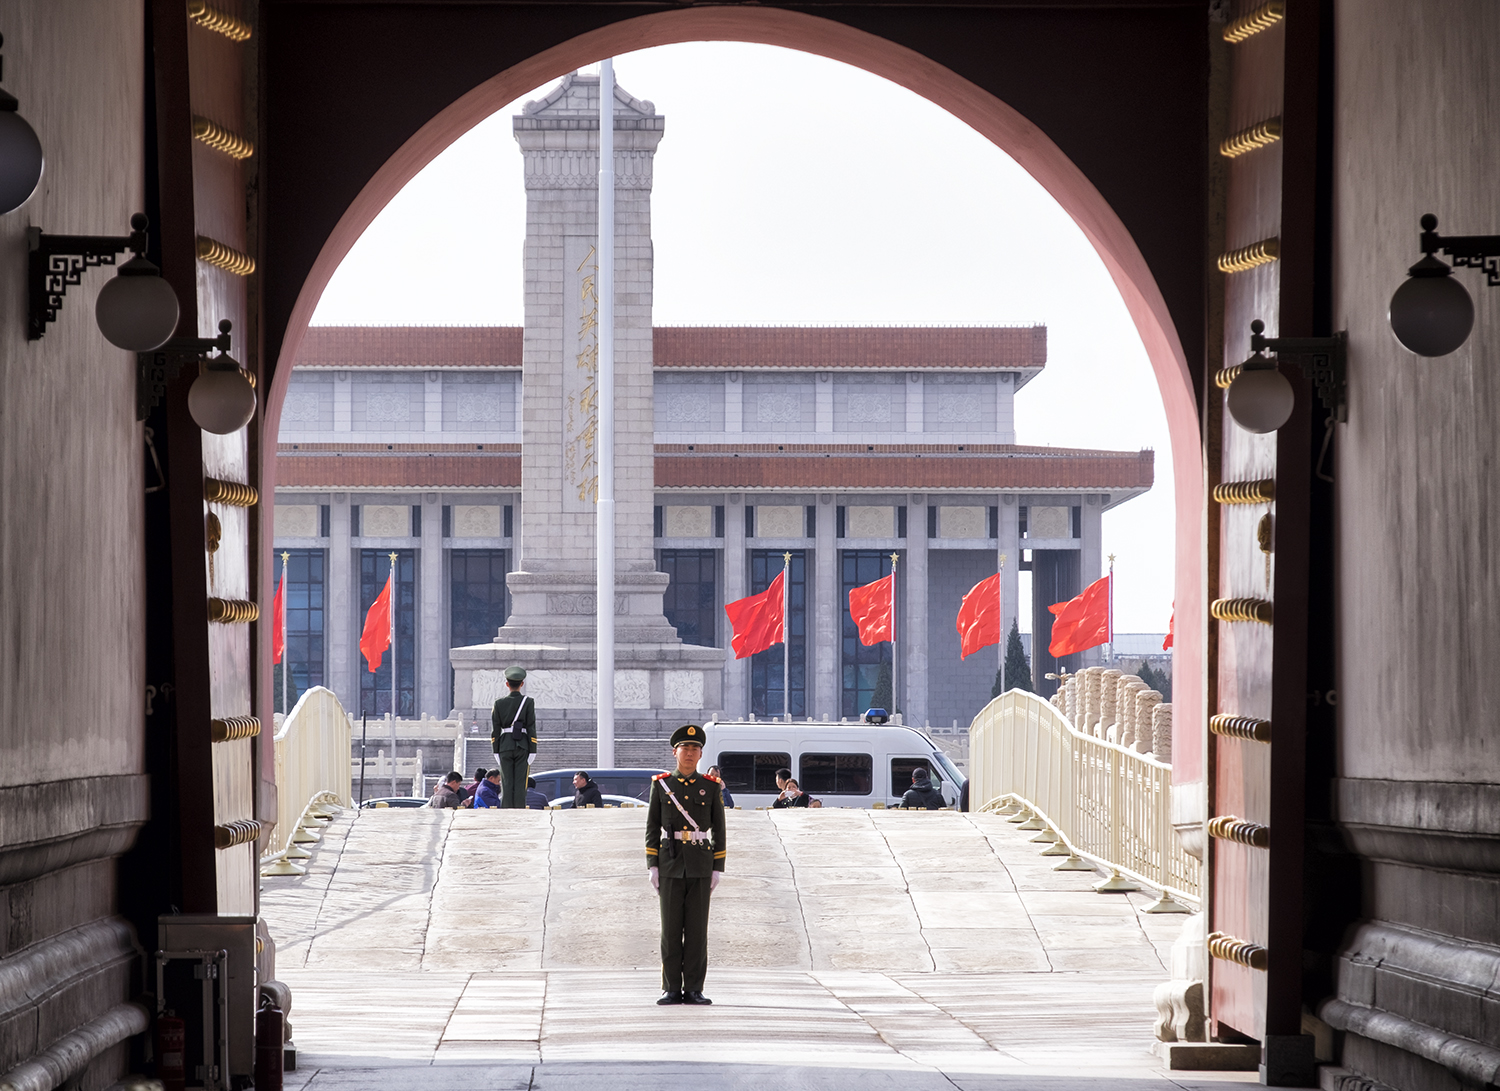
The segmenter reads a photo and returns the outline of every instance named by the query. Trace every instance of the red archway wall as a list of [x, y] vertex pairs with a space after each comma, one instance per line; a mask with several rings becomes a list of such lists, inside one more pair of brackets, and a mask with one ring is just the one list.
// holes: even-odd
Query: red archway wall
[[[1105, 263], [1142, 337], [1164, 402], [1172, 446], [1171, 464], [1176, 494], [1176, 622], [1174, 685], [1174, 779], [1181, 784], [1201, 780], [1205, 645], [1204, 556], [1202, 533], [1204, 481], [1193, 373], [1180, 336], [1158, 282], [1130, 231], [1093, 183], [1041, 129], [991, 93], [918, 52], [840, 22], [768, 7], [715, 7], [672, 11], [629, 19], [586, 32], [540, 52], [478, 85], [428, 120], [370, 178], [337, 220], [303, 280], [281, 335], [266, 399], [262, 496], [273, 496], [275, 484], [275, 433], [291, 369], [317, 302], [337, 267], [374, 217], [428, 162], [471, 127], [520, 96], [568, 72], [610, 56], [655, 46], [696, 41], [740, 41], [779, 46], [817, 54], [856, 66], [895, 82], [943, 107], [1012, 156], [1039, 181], [1080, 226]], [[271, 556], [271, 519], [262, 521], [263, 558]], [[277, 331], [268, 329], [267, 344], [277, 345]], [[269, 560], [262, 583], [269, 587]]]

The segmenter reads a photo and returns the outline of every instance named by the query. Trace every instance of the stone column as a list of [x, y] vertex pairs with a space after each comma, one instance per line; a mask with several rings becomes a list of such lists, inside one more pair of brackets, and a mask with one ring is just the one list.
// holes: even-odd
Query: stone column
[[925, 494], [912, 494], [908, 500], [905, 576], [906, 615], [904, 633], [900, 638], [902, 669], [905, 679], [903, 695], [904, 723], [921, 727], [928, 722], [928, 668], [927, 647], [929, 583], [928, 578], [928, 544], [925, 515], [926, 499]]
[[[438, 493], [421, 494], [421, 530], [418, 567], [420, 583], [418, 594], [419, 623], [417, 627], [418, 677], [419, 686], [416, 713], [429, 713], [437, 718], [444, 718], [449, 708], [449, 629], [444, 601], [444, 581], [445, 561], [442, 545], [441, 507]], [[429, 383], [429, 393], [438, 384]]]
[[351, 551], [349, 493], [335, 492], [331, 496], [329, 550], [326, 577], [326, 637], [328, 644], [328, 670], [329, 686], [351, 714], [358, 715], [358, 677], [352, 656], [357, 655], [357, 639], [363, 621], [360, 617], [355, 568]]
[[815, 663], [816, 697], [813, 714], [817, 719], [826, 716], [835, 721], [839, 719], [841, 690], [839, 683], [840, 667], [840, 597], [835, 495], [831, 493], [819, 493], [812, 595], [815, 610]]
[[[1103, 508], [1101, 495], [1091, 493], [1081, 496], [1081, 545], [1079, 561], [1080, 569], [1080, 588], [1086, 587], [1105, 574], [1102, 547], [1102, 516]], [[1083, 653], [1084, 662], [1100, 662], [1104, 651], [1103, 647], [1096, 647]]]
[[743, 388], [741, 372], [727, 372], [725, 376], [724, 409], [725, 432], [738, 433], [742, 431], [743, 423]]
[[[724, 567], [724, 603], [731, 602], [747, 596], [747, 561], [745, 543], [744, 507], [742, 494], [730, 493], [725, 510]], [[738, 719], [746, 718], [749, 710], [749, 660], [736, 660], [730, 644], [732, 630], [725, 618], [723, 623], [725, 632], [724, 707], [727, 716]]]
[[834, 386], [831, 372], [818, 372], [815, 378], [815, 432], [820, 433], [832, 433], [834, 429]]
[[[922, 374], [918, 372], [909, 372], [907, 378], [908, 384], [906, 390], [906, 431], [911, 434], [924, 432], [925, 420]], [[926, 525], [924, 512], [920, 523], [924, 535]]]
[[[997, 666], [1003, 665], [1006, 645], [1011, 629], [1018, 616], [1019, 577], [1021, 557], [1019, 543], [1019, 506], [1016, 493], [1006, 493], [999, 496], [997, 554], [1004, 554], [1006, 558], [1002, 574], [1002, 627]], [[1013, 688], [1015, 680], [1006, 678], [1006, 688]], [[923, 516], [925, 526], [925, 510]]]
[[665, 127], [653, 104], [635, 99], [617, 85], [613, 110], [616, 186], [615, 342], [616, 594], [613, 603], [597, 603], [595, 589], [595, 501], [597, 493], [597, 209], [599, 77], [573, 74], [514, 119], [514, 133], [522, 151], [527, 199], [527, 235], [523, 250], [526, 318], [523, 345], [522, 481], [519, 564], [508, 580], [513, 610], [493, 643], [451, 651], [458, 708], [483, 711], [503, 689], [503, 671], [512, 661], [528, 667], [528, 691], [549, 716], [553, 737], [594, 737], [596, 614], [613, 610], [616, 641], [616, 721], [619, 740], [658, 738], [687, 715], [712, 716], [722, 708], [724, 653], [719, 649], [683, 644], [661, 610], [668, 577], [656, 570], [653, 545], [654, 465], [651, 194], [653, 157]]

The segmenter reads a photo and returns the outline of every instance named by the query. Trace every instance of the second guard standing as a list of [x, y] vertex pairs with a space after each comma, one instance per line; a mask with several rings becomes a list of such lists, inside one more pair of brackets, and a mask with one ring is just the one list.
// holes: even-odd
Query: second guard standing
[[501, 806], [505, 808], [525, 808], [528, 766], [537, 749], [537, 737], [534, 701], [520, 692], [527, 673], [523, 667], [511, 666], [504, 673], [509, 693], [494, 703], [492, 711], [492, 745], [498, 759], [502, 785]]
[[725, 811], [719, 779], [697, 772], [704, 741], [704, 728], [690, 724], [677, 729], [671, 737], [677, 769], [654, 777], [649, 804], [645, 845], [648, 874], [659, 895], [661, 927], [662, 995], [657, 1004], [712, 1004], [703, 993], [707, 967], [707, 934], [711, 892], [717, 887], [726, 865]]

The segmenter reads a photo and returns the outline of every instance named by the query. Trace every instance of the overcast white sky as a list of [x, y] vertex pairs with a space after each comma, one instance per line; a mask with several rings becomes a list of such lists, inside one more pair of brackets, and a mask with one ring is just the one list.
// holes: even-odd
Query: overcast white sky
[[[841, 63], [771, 46], [701, 42], [646, 50], [615, 59], [619, 85], [666, 116], [665, 135], [656, 157], [653, 214], [656, 324], [1047, 324], [1048, 367], [1016, 396], [1018, 443], [1157, 452], [1155, 488], [1104, 517], [1104, 552], [1116, 554], [1116, 632], [1165, 632], [1172, 601], [1173, 513], [1169, 443], [1163, 407], [1142, 343], [1100, 259], [1069, 217], [1012, 159], [951, 115], [899, 86]], [[521, 325], [523, 316], [521, 256], [525, 197], [511, 118], [540, 88], [476, 126], [433, 161], [375, 220], [332, 279], [313, 319], [319, 325]]]

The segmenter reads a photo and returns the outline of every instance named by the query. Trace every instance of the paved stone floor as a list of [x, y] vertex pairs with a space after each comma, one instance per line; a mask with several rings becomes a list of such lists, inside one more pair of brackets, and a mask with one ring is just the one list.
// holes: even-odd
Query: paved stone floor
[[482, 1088], [643, 1087], [685, 1080], [697, 1089], [785, 1086], [796, 1088], [1102, 1088], [1126, 1078], [1142, 1091], [1255, 1080], [1254, 1074], [1165, 1074], [1151, 1053], [1152, 989], [1166, 977], [1166, 952], [1182, 927], [1182, 916], [1142, 914], [1147, 895], [1096, 895], [1093, 872], [1054, 872], [1025, 834], [999, 816], [850, 810], [730, 812], [728, 873], [712, 903], [709, 1008], [658, 1008], [657, 914], [643, 867], [643, 810], [438, 812], [423, 809], [350, 812], [330, 824], [303, 877], [265, 879], [262, 907], [278, 946], [278, 976], [291, 986], [299, 1067], [287, 1087], [320, 1090], [426, 1086], [413, 1066], [443, 1065], [443, 1084]]

